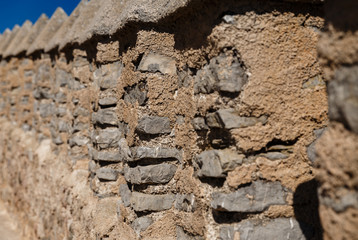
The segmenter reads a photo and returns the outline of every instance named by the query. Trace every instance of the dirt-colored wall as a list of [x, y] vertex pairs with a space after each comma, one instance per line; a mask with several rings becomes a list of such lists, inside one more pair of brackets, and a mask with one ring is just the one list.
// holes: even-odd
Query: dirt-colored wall
[[[341, 133], [344, 128], [334, 124], [328, 128], [328, 104], [326, 83], [330, 76], [323, 56], [317, 57], [317, 46], [323, 46], [325, 36], [317, 43], [324, 26], [322, 3], [250, 1], [190, 1], [187, 5], [154, 22], [140, 23], [131, 22], [110, 36], [95, 36], [80, 44], [69, 44], [60, 51], [54, 50], [47, 53], [37, 51], [30, 55], [21, 54], [3, 59], [0, 66], [1, 92], [0, 104], [1, 126], [0, 139], [1, 197], [23, 225], [23, 234], [32, 239], [322, 239], [323, 234], [319, 217], [315, 165], [319, 166], [318, 176], [321, 183], [329, 182], [325, 177], [324, 150], [315, 151], [324, 139], [339, 132], [332, 145], [348, 140], [348, 150], [340, 152], [355, 157], [354, 133]], [[330, 215], [331, 211], [321, 211], [321, 216]], [[330, 228], [325, 220], [321, 225]]]
[[358, 177], [357, 173], [358, 167], [358, 75], [358, 21], [356, 17], [358, 5], [357, 1], [327, 1], [325, 9], [326, 15], [326, 25], [318, 44], [319, 57], [322, 68], [327, 80], [330, 125], [317, 143], [317, 178], [320, 182], [319, 193], [321, 222], [324, 229], [324, 239], [357, 239], [358, 211]]

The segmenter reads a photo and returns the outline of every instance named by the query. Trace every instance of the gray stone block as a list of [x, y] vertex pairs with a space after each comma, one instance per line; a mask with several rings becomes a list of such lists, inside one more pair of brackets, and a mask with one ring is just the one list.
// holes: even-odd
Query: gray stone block
[[122, 160], [121, 155], [116, 151], [117, 152], [101, 151], [97, 151], [93, 149], [92, 152], [92, 154], [93, 160], [102, 161], [117, 162], [121, 162]]
[[74, 117], [83, 116], [89, 116], [89, 111], [86, 109], [82, 107], [76, 107], [74, 110], [73, 115]]
[[151, 116], [145, 116], [139, 120], [138, 124], [136, 128], [137, 132], [141, 133], [154, 135], [157, 134], [161, 134], [170, 133], [171, 131], [169, 118], [165, 117]]
[[65, 103], [67, 102], [67, 98], [66, 94], [61, 91], [55, 94], [55, 101], [58, 103]]
[[315, 148], [316, 143], [318, 139], [319, 139], [326, 129], [327, 128], [320, 128], [322, 129], [318, 129], [314, 130], [314, 133], [316, 138], [307, 148], [307, 154], [308, 158], [312, 163], [316, 161], [317, 156]]
[[92, 138], [92, 142], [98, 146], [99, 148], [104, 149], [114, 147], [118, 147], [118, 143], [122, 136], [122, 132], [117, 128], [105, 128], [107, 129], [97, 130], [93, 130], [91, 138]]
[[174, 165], [165, 163], [164, 164], [145, 166], [140, 166], [133, 168], [125, 168], [124, 173], [125, 178], [127, 182], [129, 182], [133, 184], [163, 184], [169, 182], [174, 176], [177, 169], [178, 168]]
[[132, 153], [125, 138], [121, 138], [118, 143], [119, 151], [120, 154], [123, 161], [131, 161], [132, 159]]
[[217, 111], [217, 114], [222, 124], [222, 125], [225, 129], [242, 128], [252, 126], [260, 122], [264, 125], [267, 121], [267, 116], [262, 116], [257, 118], [255, 117], [243, 117], [239, 116], [235, 109], [229, 108], [231, 109], [221, 109]]
[[236, 191], [231, 193], [227, 193], [215, 192], [212, 195], [212, 199], [211, 205], [213, 209], [221, 211], [234, 212], [261, 212], [268, 208], [271, 205], [282, 205], [286, 204], [286, 192], [279, 182], [269, 182], [255, 181], [249, 186], [240, 188]]
[[262, 156], [268, 159], [273, 160], [279, 160], [288, 158], [289, 156], [288, 154], [280, 152], [268, 152], [266, 153], [260, 154], [260, 156]]
[[175, 208], [182, 211], [191, 212], [195, 210], [196, 206], [195, 198], [194, 194], [177, 194], [176, 196], [175, 205], [174, 203]]
[[50, 65], [45, 64], [41, 64], [43, 65], [40, 65], [34, 78], [33, 79], [33, 83], [36, 84], [46, 82], [53, 82], [53, 79], [51, 75], [51, 69]]
[[137, 69], [143, 72], [159, 72], [163, 74], [175, 75], [176, 73], [176, 63], [174, 58], [169, 57], [154, 53], [149, 53], [149, 54], [143, 57]]
[[60, 117], [62, 117], [66, 115], [67, 113], [67, 109], [64, 107], [58, 107], [56, 110], [56, 115]]
[[101, 76], [100, 80], [99, 81], [99, 85], [101, 90], [107, 90], [105, 89], [115, 88], [117, 85], [118, 80], [121, 74], [123, 67], [122, 63], [118, 62], [102, 67], [100, 71], [96, 72], [97, 77], [100, 76]]
[[132, 193], [128, 187], [128, 185], [126, 184], [121, 184], [119, 188], [119, 193], [125, 207], [129, 207], [131, 203], [131, 199]]
[[118, 100], [114, 97], [107, 97], [99, 99], [99, 105], [103, 106], [107, 106], [116, 105], [117, 101]]
[[131, 225], [132, 225], [132, 227], [137, 234], [140, 234], [140, 232], [145, 231], [153, 222], [152, 218], [145, 216], [143, 217], [141, 217], [134, 220]]
[[124, 100], [129, 103], [133, 104], [137, 101], [140, 106], [144, 105], [147, 98], [147, 91], [144, 83], [140, 83], [136, 85], [127, 90], [126, 91], [124, 95]]
[[70, 130], [70, 126], [69, 125], [66, 121], [60, 120], [58, 122], [58, 131], [61, 132], [68, 132]]
[[52, 141], [54, 144], [59, 145], [63, 144], [64, 142], [61, 137], [62, 136], [56, 135], [58, 136], [53, 136]]
[[67, 86], [69, 82], [73, 79], [72, 75], [61, 69], [57, 68], [56, 69], [55, 73], [56, 85], [58, 87], [63, 87]]
[[236, 154], [238, 153], [228, 149], [223, 150], [211, 150], [205, 151], [198, 155], [195, 159], [195, 164], [194, 164], [196, 171], [198, 177], [225, 177], [225, 173], [234, 169], [238, 165], [242, 164], [245, 155], [241, 154]]
[[164, 159], [173, 160], [179, 160], [179, 162], [182, 158], [182, 152], [177, 149], [173, 148], [152, 147], [134, 147], [133, 149], [132, 147], [133, 158], [129, 161], [136, 161], [144, 159], [161, 159], [166, 160]]
[[106, 124], [110, 125], [117, 126], [119, 121], [118, 122], [118, 117], [115, 111], [111, 109], [100, 109], [98, 112], [94, 113], [92, 113], [92, 120], [94, 123], [101, 124]]
[[329, 116], [331, 120], [338, 121], [344, 123], [346, 127], [353, 131], [353, 132], [358, 133], [358, 64], [353, 66], [345, 66], [340, 68], [336, 71], [334, 79], [328, 83], [328, 92], [329, 112]]
[[141, 212], [150, 211], [162, 211], [167, 210], [171, 208], [173, 204], [175, 199], [175, 195], [172, 194], [156, 195], [145, 194], [137, 192], [132, 192], [131, 202], [131, 206], [134, 210], [135, 211]]
[[48, 116], [53, 116], [55, 114], [56, 110], [55, 105], [52, 103], [46, 104], [48, 103], [44, 103], [40, 104], [39, 108], [40, 116], [43, 118], [50, 117]]
[[37, 87], [37, 88], [33, 90], [33, 97], [36, 99], [53, 99], [53, 94], [52, 94], [50, 89], [46, 87]]
[[86, 86], [82, 84], [79, 80], [72, 78], [74, 79], [70, 79], [68, 84], [68, 88], [71, 90], [78, 91], [76, 90], [80, 90], [86, 88]]
[[206, 116], [206, 122], [209, 127], [214, 128], [222, 128], [223, 126], [222, 122], [221, 122], [217, 113], [215, 112], [213, 113], [207, 113]]
[[228, 226], [224, 226], [220, 228], [220, 240], [232, 240], [237, 239], [238, 235], [240, 240], [260, 240], [264, 239], [287, 240], [302, 240], [311, 239], [314, 235], [311, 233], [306, 231], [305, 234], [301, 231], [300, 224], [295, 219], [291, 218], [278, 218], [272, 220], [262, 221], [248, 220], [235, 225]]
[[219, 91], [234, 93], [240, 92], [243, 87], [247, 81], [247, 76], [238, 58], [234, 56], [227, 56], [223, 53], [210, 61], [210, 67], [216, 79], [216, 86]]
[[210, 128], [206, 125], [205, 120], [203, 117], [197, 117], [192, 120], [192, 124], [195, 130], [200, 131], [204, 130], [208, 130]]
[[218, 56], [210, 60], [210, 63], [197, 72], [194, 82], [194, 93], [210, 93], [216, 90], [223, 92], [233, 93], [237, 93], [241, 91], [243, 87], [246, 83], [248, 78], [239, 60], [236, 56], [227, 56], [224, 52]]
[[90, 141], [88, 137], [77, 135], [78, 136], [73, 136], [73, 137], [69, 139], [69, 144], [71, 147], [78, 146], [86, 146]]
[[96, 175], [100, 180], [115, 181], [117, 180], [119, 172], [117, 170], [109, 168], [101, 168], [96, 171]]
[[76, 120], [75, 118], [74, 123], [72, 130], [73, 133], [85, 130], [85, 129], [89, 129], [89, 124], [87, 123], [82, 122], [77, 119]]

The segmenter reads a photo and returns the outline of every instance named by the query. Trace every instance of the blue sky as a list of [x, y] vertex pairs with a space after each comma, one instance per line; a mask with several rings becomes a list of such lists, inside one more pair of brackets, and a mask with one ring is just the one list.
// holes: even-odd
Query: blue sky
[[81, 0], [2, 0], [0, 6], [0, 33], [2, 34], [6, 28], [12, 29], [15, 24], [22, 25], [25, 20], [30, 20], [34, 24], [42, 13], [44, 13], [49, 17], [51, 17], [57, 7], [62, 7], [68, 15], [69, 15], [78, 4]]

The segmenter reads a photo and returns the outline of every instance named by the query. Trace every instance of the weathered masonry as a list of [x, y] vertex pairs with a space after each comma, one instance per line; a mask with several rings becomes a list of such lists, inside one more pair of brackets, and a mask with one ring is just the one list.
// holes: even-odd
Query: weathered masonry
[[30, 239], [206, 239], [236, 240], [281, 239], [358, 239], [358, 26], [356, 1], [206, 0], [161, 0], [149, 1], [83, 0], [69, 17], [60, 7], [50, 18], [43, 14], [34, 25], [28, 21], [0, 35], [0, 182], [0, 197], [22, 225], [23, 235]]

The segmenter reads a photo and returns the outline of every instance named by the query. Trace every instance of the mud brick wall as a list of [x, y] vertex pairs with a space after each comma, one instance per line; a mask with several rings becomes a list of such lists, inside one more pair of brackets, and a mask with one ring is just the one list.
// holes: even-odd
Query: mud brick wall
[[[355, 239], [355, 230], [356, 186], [354, 168], [357, 154], [356, 137], [356, 102], [346, 105], [346, 99], [356, 99], [355, 50], [349, 51], [331, 39], [336, 32], [325, 20], [325, 8], [334, 9], [330, 2], [310, 1], [157, 1], [150, 4], [146, 1], [92, 1], [82, 1], [69, 17], [59, 8], [50, 19], [43, 14], [34, 25], [27, 23], [0, 36], [1, 63], [0, 68], [0, 141], [1, 197], [23, 225], [23, 235], [31, 239], [320, 239]], [[343, 173], [349, 181], [340, 178], [341, 174], [332, 170], [343, 166], [350, 168]], [[337, 59], [338, 49], [347, 50], [346, 58]], [[342, 33], [355, 47], [354, 35]], [[340, 233], [336, 236], [335, 225], [340, 224]], [[335, 166], [332, 159], [341, 159]], [[335, 197], [342, 198], [340, 203], [335, 202]], [[342, 91], [352, 95], [341, 96]]]

